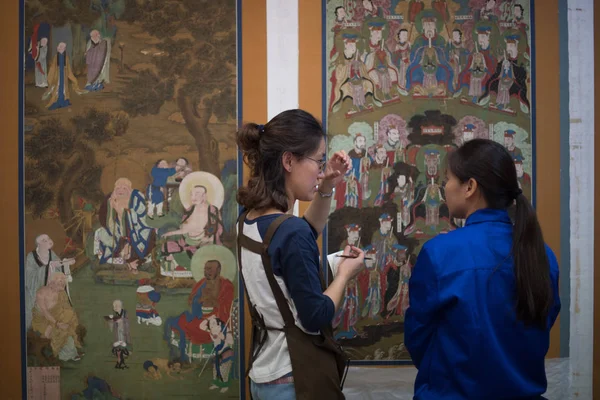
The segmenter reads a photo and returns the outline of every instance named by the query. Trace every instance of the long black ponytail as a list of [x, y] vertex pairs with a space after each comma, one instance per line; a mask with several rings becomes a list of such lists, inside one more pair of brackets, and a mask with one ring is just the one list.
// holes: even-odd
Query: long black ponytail
[[475, 139], [468, 142], [449, 155], [448, 164], [451, 172], [463, 183], [472, 178], [477, 182], [489, 207], [496, 209], [506, 209], [515, 204], [515, 220], [513, 232], [513, 244], [512, 251], [516, 284], [516, 314], [518, 319], [526, 324], [546, 328], [548, 315], [553, 303], [553, 298], [548, 259], [542, 232], [536, 213], [531, 204], [519, 187], [513, 158], [503, 146], [491, 140], [483, 139]]

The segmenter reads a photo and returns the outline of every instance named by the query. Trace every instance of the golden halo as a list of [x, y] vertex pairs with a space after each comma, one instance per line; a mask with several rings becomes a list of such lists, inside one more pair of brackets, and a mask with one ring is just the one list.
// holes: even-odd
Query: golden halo
[[220, 180], [214, 175], [207, 172], [198, 171], [191, 173], [184, 178], [180, 184], [179, 189], [180, 200], [185, 209], [189, 209], [191, 205], [191, 192], [192, 188], [199, 185], [207, 188], [207, 201], [212, 205], [220, 209], [222, 207], [224, 199], [224, 188]]
[[207, 245], [200, 248], [193, 256], [191, 262], [191, 269], [193, 277], [196, 281], [198, 281], [204, 278], [204, 268], [207, 261], [216, 260], [221, 263], [221, 276], [233, 282], [235, 278], [237, 270], [237, 265], [235, 256], [232, 251], [225, 247], [220, 245]]

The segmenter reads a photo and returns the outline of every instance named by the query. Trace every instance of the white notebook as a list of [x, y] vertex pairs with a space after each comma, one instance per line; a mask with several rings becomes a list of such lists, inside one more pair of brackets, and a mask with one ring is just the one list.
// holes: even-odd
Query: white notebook
[[334, 277], [337, 273], [337, 268], [342, 259], [342, 258], [338, 257], [338, 256], [343, 254], [343, 250], [337, 252], [329, 254], [327, 257], [328, 262], [330, 266], [332, 272]]

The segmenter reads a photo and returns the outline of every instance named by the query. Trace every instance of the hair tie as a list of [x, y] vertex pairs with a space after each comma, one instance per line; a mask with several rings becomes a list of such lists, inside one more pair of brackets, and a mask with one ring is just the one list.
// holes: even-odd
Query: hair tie
[[515, 199], [516, 199], [523, 194], [523, 192], [521, 188], [518, 188], [515, 192]]
[[262, 124], [258, 124], [260, 125], [257, 125], [257, 129], [258, 127], [259, 134], [263, 134], [264, 132], [264, 128], [266, 127]]

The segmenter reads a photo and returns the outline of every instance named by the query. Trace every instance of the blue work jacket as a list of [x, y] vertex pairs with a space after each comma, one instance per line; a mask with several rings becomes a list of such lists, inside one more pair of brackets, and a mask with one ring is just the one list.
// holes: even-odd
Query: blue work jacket
[[547, 387], [544, 360], [549, 347], [550, 331], [560, 310], [560, 303], [558, 287], [559, 271], [557, 260], [551, 249], [545, 246], [549, 261], [554, 302], [544, 329], [528, 326], [516, 318], [515, 306], [516, 284], [511, 250], [513, 226], [506, 210], [482, 209], [469, 216], [464, 227], [432, 239], [423, 246], [413, 270], [409, 285], [409, 306], [405, 318], [405, 344], [418, 370], [414, 399], [421, 400], [479, 399], [483, 400], [506, 399], [540, 399]]

